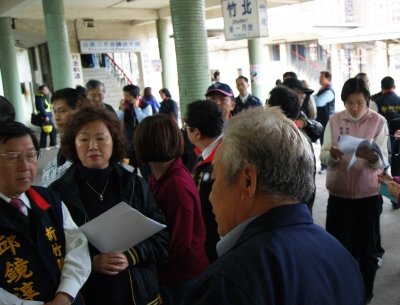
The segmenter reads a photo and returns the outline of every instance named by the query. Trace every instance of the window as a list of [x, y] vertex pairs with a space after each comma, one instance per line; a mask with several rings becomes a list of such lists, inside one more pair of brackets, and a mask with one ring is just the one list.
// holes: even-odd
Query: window
[[271, 48], [271, 55], [272, 55], [271, 57], [272, 61], [280, 61], [280, 46], [278, 45], [272, 45]]

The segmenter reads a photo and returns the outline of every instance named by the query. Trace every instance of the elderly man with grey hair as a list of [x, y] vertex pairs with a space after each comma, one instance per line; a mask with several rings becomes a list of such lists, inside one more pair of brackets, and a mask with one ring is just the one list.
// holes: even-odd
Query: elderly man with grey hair
[[86, 84], [87, 98], [89, 99], [91, 106], [96, 107], [103, 107], [111, 112], [117, 116], [116, 112], [112, 106], [108, 104], [104, 103], [105, 95], [105, 85], [101, 82], [100, 81], [91, 79]]
[[278, 107], [266, 108], [259, 107], [244, 111], [229, 120], [224, 130], [223, 139], [215, 154], [212, 164], [212, 178], [214, 182], [210, 196], [221, 240], [217, 245], [218, 258], [200, 278], [185, 298], [184, 304], [273, 304], [286, 305], [322, 304], [361, 305], [366, 301], [362, 277], [356, 262], [343, 246], [323, 229], [314, 224], [306, 205], [299, 203], [306, 201], [312, 192], [314, 165], [313, 157], [308, 141], [292, 121], [285, 117]]

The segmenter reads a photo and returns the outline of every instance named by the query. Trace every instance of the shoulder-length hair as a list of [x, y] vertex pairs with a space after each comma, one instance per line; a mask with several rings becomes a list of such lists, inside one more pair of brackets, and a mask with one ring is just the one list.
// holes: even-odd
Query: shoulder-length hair
[[111, 113], [107, 110], [102, 108], [95, 108], [88, 105], [74, 115], [71, 123], [64, 134], [62, 139], [62, 143], [61, 147], [63, 155], [72, 162], [75, 163], [79, 160], [76, 149], [75, 140], [78, 133], [84, 126], [91, 122], [100, 121], [105, 124], [113, 140], [113, 151], [110, 160], [117, 162], [121, 161], [125, 156], [127, 148], [127, 142], [123, 134], [123, 128], [121, 122], [117, 119], [115, 115]]
[[134, 144], [138, 158], [142, 163], [157, 162], [167, 162], [182, 155], [184, 150], [184, 141], [182, 133], [176, 122], [171, 116], [164, 114], [155, 114], [157, 115], [149, 116], [142, 120], [136, 129], [134, 136]]

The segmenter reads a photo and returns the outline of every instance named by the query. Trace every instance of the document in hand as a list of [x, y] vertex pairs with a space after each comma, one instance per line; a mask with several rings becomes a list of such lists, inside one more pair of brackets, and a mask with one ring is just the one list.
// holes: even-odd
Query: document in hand
[[351, 136], [347, 135], [342, 135], [339, 139], [338, 144], [338, 148], [342, 151], [344, 155], [352, 155], [351, 159], [348, 165], [347, 170], [349, 170], [351, 166], [355, 163], [357, 159], [356, 155], [356, 151], [360, 148], [364, 146], [368, 147], [368, 148], [373, 150], [376, 155], [381, 159], [385, 167], [389, 166], [386, 156], [384, 156], [380, 147], [377, 142]]
[[166, 227], [166, 226], [155, 221], [145, 216], [124, 202], [121, 202], [101, 215], [81, 226], [80, 229], [86, 236], [90, 243], [103, 253], [116, 252], [120, 253], [125, 251], [156, 233]]

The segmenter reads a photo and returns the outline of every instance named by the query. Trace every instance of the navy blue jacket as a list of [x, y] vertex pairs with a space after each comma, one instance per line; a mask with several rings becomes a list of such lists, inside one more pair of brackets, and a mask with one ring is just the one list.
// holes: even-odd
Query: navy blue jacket
[[264, 106], [263, 105], [259, 98], [256, 97], [251, 94], [249, 94], [245, 104], [243, 104], [240, 98], [240, 94], [239, 96], [235, 98], [236, 105], [234, 109], [231, 112], [231, 113], [234, 117], [236, 115], [245, 109], [247, 109], [251, 107], [262, 106]]
[[334, 238], [324, 230], [313, 223], [312, 217], [304, 204], [292, 204], [282, 206], [271, 210], [258, 217], [248, 224], [239, 238], [234, 247], [224, 254], [209, 267], [186, 297], [184, 304], [238, 304], [313, 305], [361, 305], [365, 303], [365, 294], [363, 280], [357, 263], [344, 247]]
[[[317, 107], [317, 115], [316, 120], [322, 124], [324, 127], [328, 121], [330, 116], [335, 113], [335, 97], [334, 97], [332, 101], [328, 102], [325, 106], [319, 107]], [[328, 90], [331, 90], [335, 96], [335, 94], [331, 84], [330, 84], [325, 88], [321, 88], [316, 95], [319, 96], [323, 93]]]
[[[394, 92], [386, 92], [380, 97], [375, 101], [378, 108], [378, 113], [385, 117], [385, 118], [389, 124], [391, 120], [400, 118], [400, 97]], [[393, 133], [395, 132], [394, 130]]]

